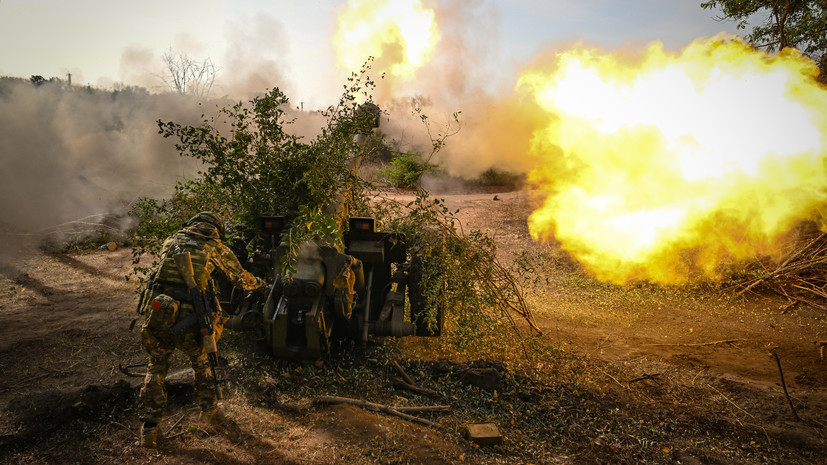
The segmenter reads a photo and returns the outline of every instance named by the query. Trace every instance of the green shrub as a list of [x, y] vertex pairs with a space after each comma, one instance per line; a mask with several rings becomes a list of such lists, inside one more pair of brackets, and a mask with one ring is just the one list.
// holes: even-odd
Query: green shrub
[[490, 168], [477, 177], [477, 184], [484, 186], [504, 186], [506, 187], [517, 188], [521, 186], [525, 179], [525, 175], [505, 171], [494, 168]]
[[384, 175], [392, 186], [403, 188], [410, 188], [417, 187], [422, 176], [427, 172], [435, 168], [435, 166], [422, 160], [418, 154], [411, 152], [400, 153], [390, 161], [390, 167], [384, 171]]
[[[341, 201], [352, 214], [374, 214], [381, 230], [398, 235], [421, 262], [423, 298], [428, 312], [425, 319], [430, 324], [437, 324], [440, 309], [444, 310], [445, 340], [458, 350], [503, 347], [503, 332], [515, 328], [514, 315], [530, 316], [516, 283], [496, 259], [496, 249], [492, 239], [479, 231], [463, 234], [442, 201], [430, 198], [420, 190], [415, 201], [407, 205], [395, 203], [375, 205], [367, 202], [364, 182], [353, 175], [346, 163], [354, 149], [353, 135], [369, 133], [377, 113], [360, 111], [354, 95], [371, 85], [369, 77], [356, 74], [338, 105], [327, 110], [328, 124], [312, 142], [304, 143], [286, 132], [283, 108], [289, 101], [277, 88], [261, 97], [221, 110], [221, 114], [230, 124], [229, 132], [220, 130], [214, 120], [204, 120], [200, 126], [186, 126], [171, 122], [159, 122], [161, 135], [178, 139], [176, 146], [181, 155], [197, 158], [205, 164], [199, 178], [177, 184], [173, 197], [165, 200], [140, 199], [131, 212], [139, 222], [134, 250], [135, 274], [142, 276], [154, 266], [139, 267], [141, 254], [157, 252], [160, 241], [179, 228], [185, 220], [202, 210], [215, 210], [237, 223], [251, 223], [261, 214], [283, 214], [293, 219], [292, 226], [282, 237], [290, 251], [282, 265], [282, 273], [289, 277], [300, 245], [307, 239], [316, 237], [334, 245], [340, 244], [342, 228], [328, 206]], [[423, 174], [435, 167], [414, 153], [402, 153], [392, 161], [389, 176], [396, 185], [415, 186]], [[434, 142], [434, 153], [443, 145], [445, 135]], [[509, 341], [507, 350], [514, 350]]]
[[[218, 117], [206, 118], [197, 126], [158, 121], [160, 135], [177, 139], [175, 146], [180, 155], [195, 158], [203, 162], [204, 168], [195, 179], [177, 183], [171, 199], [140, 199], [129, 213], [139, 221], [133, 251], [134, 265], [133, 274], [142, 278], [152, 266], [139, 267], [140, 259], [145, 253], [155, 256], [163, 239], [199, 211], [210, 210], [218, 212], [233, 223], [254, 226], [257, 217], [267, 214], [285, 215], [293, 220], [293, 226], [283, 235], [292, 252], [298, 250], [298, 244], [313, 236], [336, 241], [329, 233], [334, 220], [328, 207], [341, 199], [346, 206], [365, 204], [362, 183], [349, 169], [346, 162], [356, 148], [353, 135], [370, 133], [377, 117], [375, 112], [358, 110], [371, 102], [368, 91], [374, 86], [364, 68], [361, 74], [353, 74], [341, 100], [322, 113], [327, 119], [327, 125], [313, 141], [305, 143], [287, 131], [285, 127], [294, 121], [286, 119], [284, 110], [290, 101], [277, 87], [262, 96], [221, 109]], [[292, 256], [284, 264], [283, 272], [290, 272]], [[356, 103], [360, 93], [367, 99], [367, 103]], [[221, 130], [227, 124], [230, 129]]]

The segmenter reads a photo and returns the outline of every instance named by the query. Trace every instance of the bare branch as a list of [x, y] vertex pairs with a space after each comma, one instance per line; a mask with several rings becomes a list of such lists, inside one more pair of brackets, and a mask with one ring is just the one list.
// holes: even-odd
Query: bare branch
[[161, 77], [162, 81], [172, 90], [181, 95], [191, 95], [199, 99], [208, 97], [214, 84], [218, 68], [209, 57], [199, 61], [189, 58], [185, 52], [176, 52], [170, 49], [162, 57], [166, 70], [165, 75]]

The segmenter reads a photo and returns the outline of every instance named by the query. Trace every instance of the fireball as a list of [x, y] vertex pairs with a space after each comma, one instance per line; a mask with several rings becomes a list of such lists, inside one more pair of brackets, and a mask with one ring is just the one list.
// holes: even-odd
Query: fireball
[[374, 67], [393, 76], [406, 79], [411, 78], [415, 72], [429, 60], [440, 37], [434, 10], [425, 7], [420, 0], [350, 0], [346, 8], [338, 17], [338, 29], [334, 39], [339, 60], [347, 69], [358, 70], [369, 57], [374, 57]]
[[544, 196], [542, 206], [529, 217], [529, 228], [535, 240], [556, 240], [601, 279], [622, 283], [632, 280], [680, 282], [693, 275], [717, 276], [722, 264], [761, 254], [778, 254], [780, 237], [823, 205], [827, 183], [824, 160], [827, 149], [827, 91], [815, 82], [816, 64], [789, 48], [774, 57], [753, 49], [735, 37], [719, 36], [696, 41], [679, 53], [669, 52], [656, 42], [636, 56], [578, 48], [555, 55], [547, 67], [527, 70], [518, 79], [517, 91], [533, 99], [547, 114], [547, 124], [533, 133], [531, 153], [538, 165], [528, 176]]

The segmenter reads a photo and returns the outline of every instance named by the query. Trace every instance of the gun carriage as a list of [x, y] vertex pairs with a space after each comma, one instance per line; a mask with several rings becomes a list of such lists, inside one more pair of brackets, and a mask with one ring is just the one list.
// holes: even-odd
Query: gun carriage
[[[302, 244], [291, 280], [282, 277], [281, 262], [289, 247], [280, 240], [290, 223], [289, 216], [261, 216], [250, 240], [235, 239], [234, 251], [250, 271], [272, 283], [267, 288], [244, 295], [236, 289], [222, 294], [229, 297], [221, 306], [232, 316], [226, 325], [228, 329], [253, 332], [277, 358], [317, 358], [326, 353], [334, 341], [347, 339], [364, 344], [371, 337], [440, 336], [443, 310], [438, 308], [430, 318], [421, 283], [422, 272], [418, 258], [412, 255], [400, 236], [377, 231], [374, 217], [348, 217], [343, 235], [344, 251], [315, 238]], [[357, 135], [353, 141], [361, 148], [352, 152], [348, 162], [350, 170], [355, 173], [361, 162], [365, 136]], [[346, 217], [342, 200], [344, 190], [340, 189], [326, 213]], [[378, 126], [378, 114], [374, 127]]]

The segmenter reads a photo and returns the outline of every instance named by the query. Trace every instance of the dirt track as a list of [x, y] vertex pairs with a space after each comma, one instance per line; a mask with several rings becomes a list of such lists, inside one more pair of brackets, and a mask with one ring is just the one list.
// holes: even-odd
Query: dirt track
[[[782, 314], [783, 300], [758, 296], [736, 299], [699, 290], [648, 287], [622, 288], [573, 281], [567, 268], [548, 266], [546, 280], [528, 290], [530, 302], [546, 337], [563, 350], [588, 359], [604, 360], [625, 370], [629, 378], [649, 376], [685, 386], [709, 386], [722, 394], [721, 405], [735, 405], [769, 434], [792, 435], [808, 447], [824, 447], [824, 414], [827, 410], [827, 362], [820, 362], [814, 341], [827, 339], [827, 316], [807, 306]], [[15, 462], [74, 463], [144, 462], [155, 456], [132, 446], [137, 426], [134, 409], [136, 378], [126, 378], [116, 366], [144, 360], [135, 332], [127, 330], [134, 313], [133, 285], [122, 280], [132, 267], [129, 249], [74, 255], [37, 255], [2, 270], [0, 277], [0, 372], [4, 373], [0, 383], [0, 454]], [[184, 463], [207, 456], [214, 463], [330, 463], [318, 457], [348, 457], [349, 449], [363, 447], [376, 436], [389, 434], [410, 448], [409, 463], [441, 463], [466, 459], [467, 443], [456, 443], [454, 438], [345, 406], [298, 419], [283, 411], [249, 414], [253, 406], [230, 402], [226, 410], [239, 421], [221, 434], [192, 439], [186, 444], [172, 444], [160, 463]], [[447, 207], [456, 210], [465, 230], [480, 229], [495, 237], [502, 262], [510, 263], [521, 250], [536, 254], [550, 249], [530, 241], [525, 221], [532, 208], [529, 194], [521, 192], [445, 196]], [[790, 422], [790, 410], [782, 394], [775, 361], [768, 356], [770, 349], [779, 354], [790, 393], [807, 427]], [[72, 445], [89, 437], [106, 439], [89, 448], [68, 447], [64, 455], [41, 454], [35, 445], [41, 441]], [[188, 410], [186, 381], [173, 392], [171, 409], [196, 422], [197, 413]], [[244, 443], [249, 451], [220, 449]], [[262, 440], [261, 428], [278, 432]], [[622, 389], [634, 389], [641, 384], [625, 384]], [[77, 419], [89, 419], [89, 423], [73, 423]]]

